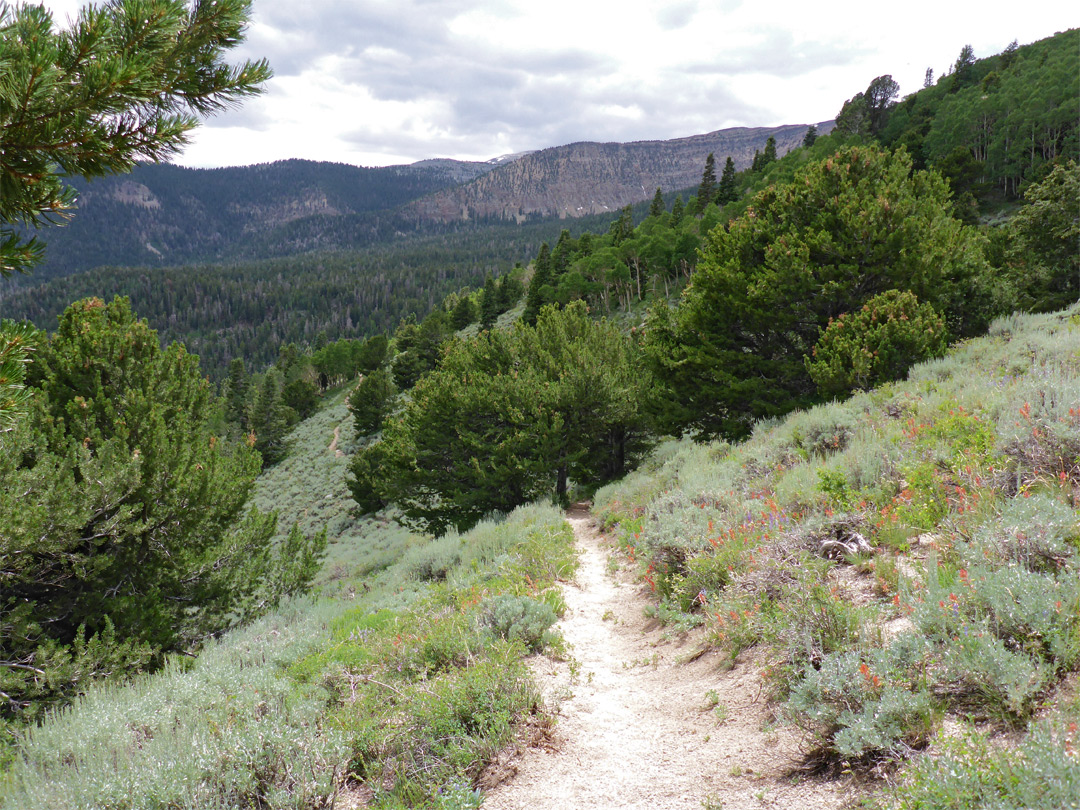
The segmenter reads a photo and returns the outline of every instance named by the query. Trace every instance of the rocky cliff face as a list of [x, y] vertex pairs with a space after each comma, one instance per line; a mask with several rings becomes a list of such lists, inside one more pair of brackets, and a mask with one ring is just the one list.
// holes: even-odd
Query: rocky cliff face
[[[445, 189], [409, 204], [404, 211], [417, 219], [445, 221], [481, 217], [519, 220], [532, 213], [545, 216], [574, 217], [616, 210], [628, 204], [652, 197], [657, 187], [670, 191], [689, 187], [699, 183], [707, 154], [715, 154], [718, 176], [729, 154], [738, 170], [750, 166], [756, 150], [763, 150], [768, 137], [775, 137], [780, 156], [801, 143], [808, 125], [791, 125], [772, 128], [733, 128], [675, 140], [620, 143], [584, 142], [541, 150], [496, 168], [457, 188]], [[820, 135], [832, 129], [832, 121], [817, 124]]]

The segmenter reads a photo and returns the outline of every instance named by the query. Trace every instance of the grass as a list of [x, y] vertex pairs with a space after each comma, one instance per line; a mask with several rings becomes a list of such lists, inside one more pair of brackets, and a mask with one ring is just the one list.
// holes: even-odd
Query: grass
[[[753, 646], [777, 713], [805, 734], [814, 762], [829, 768], [867, 767], [892, 771], [920, 758], [945, 716], [980, 720], [994, 733], [1036, 726], [1033, 718], [1067, 673], [1077, 671], [1080, 651], [1080, 310], [1044, 316], [1015, 316], [995, 322], [988, 337], [960, 345], [945, 357], [913, 368], [907, 380], [758, 426], [749, 440], [736, 446], [675, 441], [661, 447], [650, 466], [596, 493], [595, 509], [644, 583], [656, 594], [652, 614], [682, 633], [703, 625], [706, 641], [733, 661]], [[823, 548], [853, 541], [864, 537], [873, 553], [822, 555]], [[906, 617], [910, 630], [885, 634], [885, 622]], [[1067, 759], [1069, 779], [1075, 780], [1080, 761]]]

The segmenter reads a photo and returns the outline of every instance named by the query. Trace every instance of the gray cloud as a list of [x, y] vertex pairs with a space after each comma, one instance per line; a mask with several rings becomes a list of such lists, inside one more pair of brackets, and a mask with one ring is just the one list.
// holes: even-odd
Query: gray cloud
[[697, 11], [697, 2], [683, 2], [665, 6], [656, 13], [656, 19], [662, 30], [668, 31], [680, 29], [689, 24]]
[[751, 43], [729, 42], [710, 60], [687, 64], [686, 73], [700, 75], [722, 74], [727, 75], [758, 73], [784, 78], [792, 78], [823, 67], [840, 67], [852, 64], [871, 51], [867, 46], [839, 49], [834, 45], [815, 42], [796, 43], [792, 32], [779, 29], [761, 30], [762, 39]]

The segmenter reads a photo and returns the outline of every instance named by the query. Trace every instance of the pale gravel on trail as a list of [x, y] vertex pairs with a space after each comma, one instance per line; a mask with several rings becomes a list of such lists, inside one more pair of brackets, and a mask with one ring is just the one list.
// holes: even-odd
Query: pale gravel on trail
[[[702, 809], [706, 800], [727, 810], [770, 808], [825, 810], [844, 807], [854, 796], [845, 783], [804, 779], [799, 783], [787, 776], [799, 762], [798, 742], [787, 730], [764, 728], [768, 717], [757, 668], [740, 660], [733, 670], [724, 670], [717, 654], [706, 654], [688, 663], [683, 663], [697, 647], [698, 637], [666, 641], [662, 629], [644, 617], [647, 594], [623, 572], [612, 575], [607, 570], [608, 551], [588, 512], [578, 508], [567, 515], [579, 544], [580, 566], [574, 583], [563, 589], [568, 609], [559, 626], [580, 669], [571, 680], [570, 665], [537, 656], [532, 668], [549, 701], [561, 702], [552, 746], [524, 748], [508, 756], [486, 775], [508, 777], [486, 794], [483, 810], [634, 808], [645, 810]], [[708, 706], [707, 693], [714, 690], [728, 717], [722, 719]]]

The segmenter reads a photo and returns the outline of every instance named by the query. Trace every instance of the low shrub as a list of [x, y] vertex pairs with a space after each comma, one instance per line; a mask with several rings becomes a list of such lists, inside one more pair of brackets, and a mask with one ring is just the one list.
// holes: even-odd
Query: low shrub
[[858, 652], [839, 652], [826, 655], [816, 667], [806, 667], [784, 706], [784, 715], [809, 735], [824, 761], [842, 759], [852, 765], [870, 765], [882, 760], [907, 756], [912, 749], [922, 747], [929, 739], [935, 720], [934, 702], [920, 671], [926, 650], [922, 641], [910, 633], [899, 636], [890, 647]]
[[549, 605], [528, 597], [508, 595], [500, 595], [486, 601], [481, 607], [480, 624], [502, 639], [510, 641], [518, 641], [531, 651], [540, 651], [550, 639], [549, 629], [557, 620], [556, 613]]
[[993, 808], [997, 810], [1074, 810], [1080, 806], [1080, 710], [1073, 708], [1039, 719], [1031, 724], [1028, 733], [1015, 749], [991, 744], [985, 734], [970, 730], [961, 735], [935, 741], [934, 754], [918, 757], [906, 771], [888, 799], [889, 810], [920, 810]]

